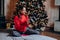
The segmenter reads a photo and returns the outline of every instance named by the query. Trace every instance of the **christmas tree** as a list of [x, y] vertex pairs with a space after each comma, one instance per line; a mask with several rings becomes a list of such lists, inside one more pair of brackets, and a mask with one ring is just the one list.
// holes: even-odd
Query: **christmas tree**
[[30, 19], [29, 18], [30, 23], [33, 27], [31, 28], [36, 29], [40, 29], [41, 27], [45, 27], [47, 25], [48, 21], [47, 16], [48, 18], [47, 13], [45, 10], [45, 5], [42, 3], [46, 1], [44, 0], [18, 0], [18, 2], [16, 2], [16, 10], [18, 14], [19, 5], [25, 6], [27, 9], [28, 15]]

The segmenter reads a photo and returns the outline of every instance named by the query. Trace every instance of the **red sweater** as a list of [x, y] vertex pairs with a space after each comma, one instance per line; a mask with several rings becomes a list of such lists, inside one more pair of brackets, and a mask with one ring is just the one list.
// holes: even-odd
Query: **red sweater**
[[14, 17], [14, 21], [15, 27], [16, 30], [21, 32], [25, 32], [27, 27], [28, 27], [27, 20], [28, 22], [28, 16], [23, 15], [19, 15], [22, 17], [20, 18], [17, 16]]

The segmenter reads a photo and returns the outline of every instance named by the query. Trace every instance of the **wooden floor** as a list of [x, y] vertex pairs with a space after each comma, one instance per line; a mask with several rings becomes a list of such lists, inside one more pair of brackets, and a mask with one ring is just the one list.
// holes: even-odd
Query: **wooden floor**
[[60, 34], [58, 34], [50, 32], [41, 32], [41, 35], [43, 35], [55, 38], [59, 40], [60, 40]]

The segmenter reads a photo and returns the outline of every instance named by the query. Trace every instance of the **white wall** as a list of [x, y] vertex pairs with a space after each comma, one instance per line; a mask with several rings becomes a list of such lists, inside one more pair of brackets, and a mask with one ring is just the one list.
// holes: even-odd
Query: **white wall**
[[60, 6], [60, 0], [55, 0], [55, 5]]
[[53, 21], [58, 20], [59, 14], [59, 8], [58, 7], [54, 8], [51, 8], [51, 0], [46, 0], [46, 2], [44, 3], [46, 6], [46, 10], [49, 17], [49, 21], [52, 22], [52, 21], [55, 22]]
[[10, 0], [4, 0], [4, 9], [5, 17], [8, 11], [8, 5]]

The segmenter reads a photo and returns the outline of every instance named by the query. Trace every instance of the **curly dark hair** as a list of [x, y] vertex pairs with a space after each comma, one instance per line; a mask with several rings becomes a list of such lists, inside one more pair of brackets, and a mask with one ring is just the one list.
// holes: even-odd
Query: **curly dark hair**
[[24, 6], [20, 5], [18, 6], [16, 6], [16, 12], [15, 10], [14, 15], [20, 17], [20, 15], [18, 15], [22, 13], [18, 10], [22, 10]]

